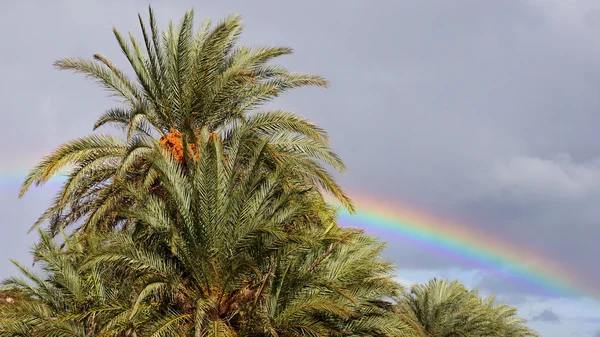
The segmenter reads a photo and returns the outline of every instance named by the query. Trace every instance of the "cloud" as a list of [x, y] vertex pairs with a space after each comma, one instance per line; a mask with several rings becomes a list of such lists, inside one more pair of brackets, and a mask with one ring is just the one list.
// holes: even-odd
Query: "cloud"
[[546, 309], [539, 314], [533, 317], [532, 320], [535, 321], [540, 321], [547, 322], [556, 323], [560, 322], [560, 319], [558, 315], [550, 309]]
[[583, 162], [574, 162], [570, 154], [562, 153], [550, 159], [522, 156], [496, 162], [492, 170], [492, 178], [500, 191], [521, 199], [559, 199], [582, 198], [600, 190], [600, 160], [596, 159]]

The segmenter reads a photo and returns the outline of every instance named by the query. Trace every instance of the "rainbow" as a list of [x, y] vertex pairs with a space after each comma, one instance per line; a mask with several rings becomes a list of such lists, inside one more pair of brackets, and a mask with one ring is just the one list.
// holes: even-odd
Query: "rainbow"
[[422, 212], [378, 200], [363, 193], [352, 193], [361, 197], [354, 199], [357, 210], [353, 216], [344, 210], [340, 210], [340, 225], [359, 228], [388, 242], [388, 246], [405, 244], [416, 249], [424, 250], [457, 262], [461, 265], [479, 270], [488, 275], [499, 278], [533, 294], [549, 296], [592, 296], [598, 298], [598, 290], [591, 285], [587, 285], [577, 278], [577, 273], [564, 266], [544, 258], [522, 248], [510, 245], [474, 229], [474, 226], [462, 226], [450, 221], [444, 221]]
[[[526, 249], [508, 244], [476, 230], [473, 226], [466, 226], [439, 219], [424, 212], [376, 199], [365, 193], [353, 193], [361, 196], [354, 199], [358, 211], [353, 216], [341, 208], [340, 213], [340, 225], [359, 228], [388, 242], [388, 246], [405, 245], [449, 259], [463, 266], [478, 270], [535, 294], [558, 296], [592, 296], [599, 298], [598, 290], [578, 279], [577, 273], [564, 266], [534, 254]], [[16, 194], [26, 173], [15, 171], [0, 173], [0, 192], [9, 191]], [[47, 183], [55, 187], [64, 180], [64, 176], [56, 175]]]

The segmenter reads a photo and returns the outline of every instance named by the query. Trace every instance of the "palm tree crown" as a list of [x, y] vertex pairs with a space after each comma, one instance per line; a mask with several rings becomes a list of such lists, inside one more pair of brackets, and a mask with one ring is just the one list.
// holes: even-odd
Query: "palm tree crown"
[[42, 184], [62, 169], [71, 167], [67, 181], [51, 206], [39, 219], [34, 226], [50, 220], [52, 232], [82, 220], [84, 228], [112, 227], [119, 220], [110, 215], [115, 206], [129, 203], [114, 184], [115, 178], [141, 182], [152, 178], [154, 170], [150, 165], [150, 157], [157, 155], [154, 144], [158, 141], [183, 163], [185, 155], [193, 156], [200, 130], [204, 129], [222, 139], [226, 153], [239, 127], [250, 132], [245, 140], [249, 142], [267, 141], [265, 161], [269, 162], [273, 171], [286, 165], [288, 174], [307, 187], [312, 186], [330, 192], [348, 209], [353, 210], [352, 203], [323, 165], [327, 164], [340, 171], [345, 168], [341, 160], [331, 149], [329, 138], [323, 129], [305, 119], [285, 110], [260, 110], [265, 103], [292, 89], [309, 85], [327, 86], [326, 80], [316, 75], [290, 72], [282, 66], [268, 63], [274, 58], [291, 53], [292, 49], [285, 47], [249, 47], [236, 45], [242, 30], [241, 18], [234, 14], [211, 28], [211, 21], [205, 22], [197, 32], [193, 32], [193, 10], [186, 12], [177, 30], [171, 22], [167, 31], [160, 33], [151, 7], [149, 29], [140, 17], [143, 43], [139, 43], [130, 33], [129, 41], [114, 28], [114, 34], [133, 71], [134, 81], [101, 54], [95, 54], [93, 61], [77, 58], [63, 59], [54, 63], [57, 68], [82, 73], [93, 79], [122, 101], [123, 105], [106, 111], [97, 121], [94, 128], [109, 124], [117, 125], [125, 131], [125, 138], [96, 134], [74, 140], [62, 145], [38, 164], [27, 176], [20, 192], [21, 196], [33, 185]]

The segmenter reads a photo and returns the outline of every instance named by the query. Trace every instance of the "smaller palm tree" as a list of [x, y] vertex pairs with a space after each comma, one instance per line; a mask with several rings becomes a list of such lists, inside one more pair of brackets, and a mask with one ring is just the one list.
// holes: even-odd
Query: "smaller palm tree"
[[398, 304], [398, 313], [402, 319], [423, 337], [479, 337], [483, 336], [496, 337], [504, 337], [509, 336], [520, 337], [539, 336], [535, 332], [525, 326], [526, 321], [516, 316], [517, 310], [503, 304], [495, 304], [493, 296], [484, 300], [478, 296], [477, 290], [469, 290], [457, 280], [449, 282], [445, 280], [434, 279], [425, 284], [420, 284], [413, 286], [410, 292], [403, 295]]

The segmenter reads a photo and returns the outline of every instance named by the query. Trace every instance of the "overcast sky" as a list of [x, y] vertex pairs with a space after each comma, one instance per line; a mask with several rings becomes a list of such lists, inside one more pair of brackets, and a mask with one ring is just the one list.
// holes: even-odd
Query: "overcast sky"
[[[330, 89], [304, 89], [277, 100], [274, 105], [296, 111], [328, 129], [336, 150], [348, 164], [348, 172], [339, 178], [348, 190], [365, 191], [386, 201], [412, 207], [474, 226], [495, 238], [523, 247], [573, 270], [571, 277], [588, 284], [600, 284], [598, 263], [600, 226], [600, 97], [600, 2], [593, 0], [495, 0], [263, 1], [188, 1], [152, 2], [162, 26], [171, 18], [177, 22], [186, 10], [194, 6], [197, 22], [209, 17], [217, 20], [234, 11], [242, 14], [246, 27], [243, 44], [291, 45], [296, 54], [280, 60], [292, 70], [320, 73], [331, 81]], [[103, 90], [79, 76], [54, 70], [50, 64], [58, 58], [74, 56], [90, 57], [97, 51], [124, 68], [126, 64], [111, 33], [112, 26], [139, 35], [137, 12], [147, 17], [147, 1], [3, 1], [0, 5], [3, 51], [0, 55], [0, 101], [4, 127], [0, 137], [0, 215], [4, 233], [0, 250], [0, 277], [13, 274], [8, 257], [29, 262], [28, 249], [36, 237], [25, 232], [48, 203], [57, 186], [35, 190], [19, 201], [15, 196], [23, 175], [42, 156], [64, 141], [89, 133], [97, 116], [112, 104]], [[397, 264], [399, 278], [407, 283], [424, 281], [433, 276], [456, 278], [513, 302], [544, 336], [600, 336], [600, 305], [595, 300], [582, 298], [541, 297], [444, 258], [392, 243], [386, 254]]]

